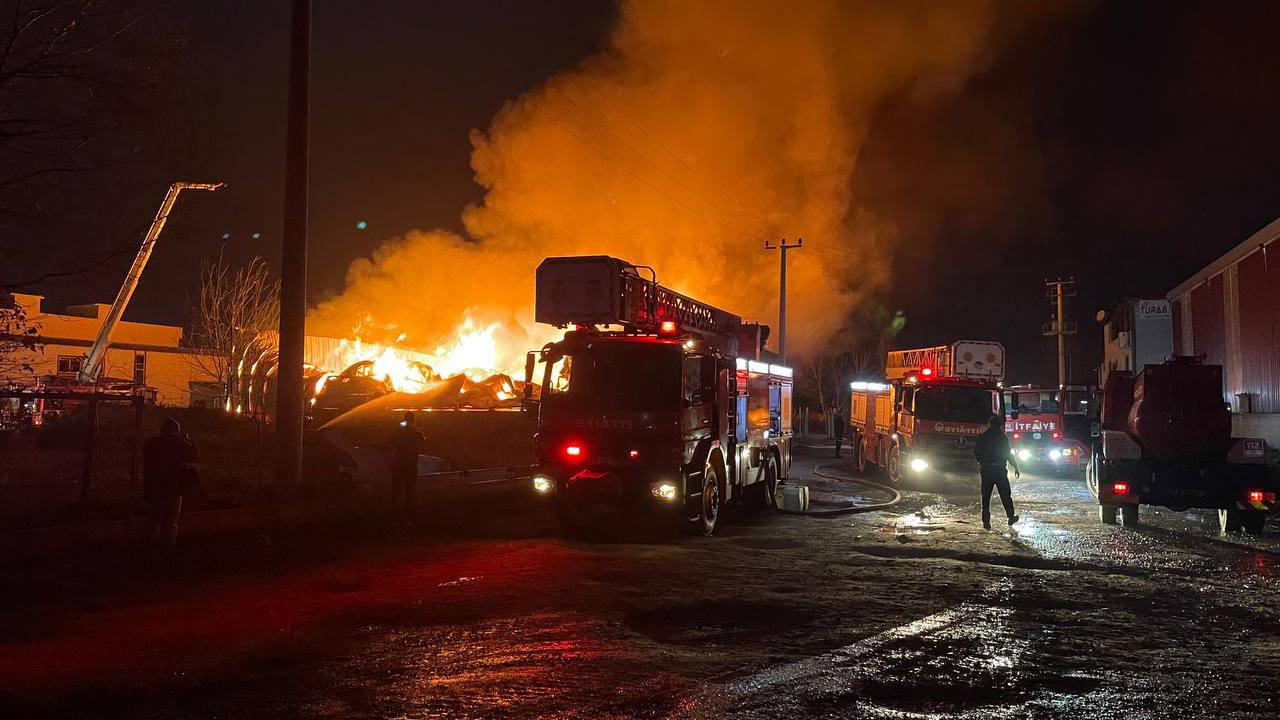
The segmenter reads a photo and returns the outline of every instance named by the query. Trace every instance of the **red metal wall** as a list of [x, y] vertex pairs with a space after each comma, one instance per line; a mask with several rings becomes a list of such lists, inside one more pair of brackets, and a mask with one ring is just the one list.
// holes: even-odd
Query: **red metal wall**
[[1193, 335], [1193, 354], [1206, 356], [1205, 363], [1225, 366], [1225, 325], [1223, 295], [1224, 278], [1218, 274], [1192, 291], [1191, 308], [1191, 323]]
[[1240, 321], [1242, 392], [1253, 393], [1253, 411], [1263, 413], [1280, 413], [1280, 252], [1264, 250], [1249, 256], [1239, 263], [1237, 272]]
[[1181, 298], [1180, 297], [1171, 301], [1172, 315], [1172, 322], [1173, 344], [1174, 354], [1180, 355], [1184, 355], [1188, 354], [1187, 350], [1183, 345], [1183, 315]]

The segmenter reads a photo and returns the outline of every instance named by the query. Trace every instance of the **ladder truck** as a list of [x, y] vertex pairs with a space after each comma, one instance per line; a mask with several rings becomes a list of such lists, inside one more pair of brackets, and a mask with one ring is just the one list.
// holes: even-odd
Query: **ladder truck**
[[886, 359], [886, 382], [852, 382], [849, 420], [855, 459], [861, 471], [870, 463], [881, 467], [895, 485], [907, 476], [927, 480], [955, 472], [973, 473], [977, 469], [973, 454], [973, 440], [986, 429], [991, 415], [1003, 416], [1002, 383], [1005, 353], [1002, 344], [988, 341], [959, 341], [949, 345], [889, 352]]
[[704, 536], [715, 533], [726, 503], [742, 501], [766, 508], [775, 505], [778, 485], [787, 479], [792, 463], [792, 369], [766, 359], [760, 346], [767, 327], [743, 323], [740, 317], [659, 285], [653, 270], [605, 255], [545, 258], [536, 271], [535, 320], [567, 330], [562, 339], [528, 355], [525, 370], [525, 407], [537, 412], [536, 450], [538, 471], [532, 479], [533, 489], [555, 501], [563, 521], [576, 526], [612, 518], [668, 518]]

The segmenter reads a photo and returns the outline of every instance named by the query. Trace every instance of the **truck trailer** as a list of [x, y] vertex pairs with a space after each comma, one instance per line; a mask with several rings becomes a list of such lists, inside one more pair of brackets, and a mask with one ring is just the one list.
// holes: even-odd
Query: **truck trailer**
[[1178, 511], [1194, 508], [1218, 509], [1220, 532], [1238, 531], [1261, 533], [1267, 514], [1276, 509], [1277, 485], [1275, 473], [1266, 466], [1266, 445], [1264, 439], [1231, 437], [1231, 416], [1222, 396], [1222, 366], [1203, 363], [1200, 358], [1176, 356], [1160, 364], [1144, 366], [1136, 375], [1130, 370], [1113, 370], [1107, 377], [1086, 477], [1087, 485], [1098, 503], [1102, 523], [1115, 525], [1118, 515], [1126, 526], [1137, 525], [1139, 505], [1160, 505]]
[[715, 533], [724, 503], [742, 500], [765, 508], [776, 503], [777, 486], [787, 479], [791, 465], [791, 427], [792, 369], [766, 358], [760, 345], [768, 329], [657, 284], [653, 270], [607, 256], [547, 257], [536, 270], [535, 320], [567, 330], [563, 338], [527, 356], [525, 403], [537, 412], [535, 491], [552, 497], [565, 523], [580, 525], [613, 517], [649, 516], [676, 519], [703, 536]]
[[1005, 350], [999, 343], [987, 341], [959, 341], [949, 345], [889, 352], [886, 359], [886, 382], [852, 382], [849, 419], [853, 449], [859, 469], [864, 471], [869, 463], [881, 467], [895, 485], [908, 475], [924, 478], [958, 472], [971, 473], [977, 471], [972, 449], [975, 437], [984, 431], [991, 416], [1004, 414], [1000, 384], [1004, 373]]

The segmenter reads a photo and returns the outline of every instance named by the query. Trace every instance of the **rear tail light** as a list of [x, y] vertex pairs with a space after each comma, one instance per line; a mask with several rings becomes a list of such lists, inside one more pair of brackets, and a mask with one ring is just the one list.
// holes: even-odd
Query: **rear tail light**
[[567, 444], [563, 450], [563, 454], [568, 458], [572, 460], [581, 459], [584, 454], [584, 448], [578, 444]]
[[1117, 482], [1112, 485], [1113, 494], [1118, 495], [1128, 495], [1130, 487], [1128, 483], [1124, 482]]
[[639, 458], [640, 454], [641, 453], [637, 450], [633, 450], [635, 449], [629, 451], [628, 455], [630, 459], [635, 459]]
[[1261, 490], [1250, 490], [1247, 494], [1249, 501], [1255, 503], [1265, 502], [1274, 503], [1277, 499], [1277, 494], [1274, 492], [1269, 492]]

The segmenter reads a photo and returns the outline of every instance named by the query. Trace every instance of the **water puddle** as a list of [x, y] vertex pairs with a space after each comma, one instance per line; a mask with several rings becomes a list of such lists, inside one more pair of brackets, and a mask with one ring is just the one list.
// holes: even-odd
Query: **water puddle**
[[938, 518], [922, 511], [901, 516], [879, 527], [879, 532], [890, 535], [903, 536], [927, 535], [932, 533], [946, 531], [945, 523]]

